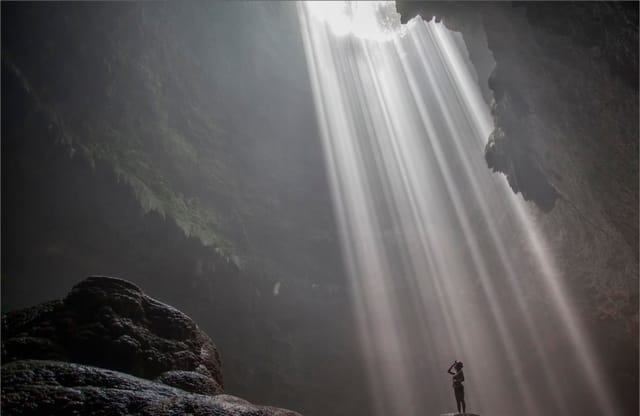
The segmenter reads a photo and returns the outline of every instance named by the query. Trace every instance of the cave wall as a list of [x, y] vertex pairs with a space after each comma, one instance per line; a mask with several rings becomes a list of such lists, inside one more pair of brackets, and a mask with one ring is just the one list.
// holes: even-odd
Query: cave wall
[[[241, 269], [225, 255], [189, 236], [170, 218], [165, 218], [154, 211], [144, 212], [132, 188], [118, 178], [106, 162], [91, 164], [79, 157], [70, 158], [65, 145], [56, 144], [40, 114], [34, 112], [22, 90], [5, 76], [4, 94], [14, 104], [11, 111], [27, 111], [4, 119], [3, 132], [2, 188], [4, 196], [2, 206], [2, 310], [9, 311], [61, 296], [84, 277], [98, 273], [122, 277], [148, 287], [150, 294], [181, 309], [196, 321], [205, 332], [217, 337], [223, 357], [227, 391], [275, 405], [285, 403], [311, 414], [343, 408], [347, 413], [355, 396], [332, 383], [337, 378], [356, 384], [362, 375], [357, 358], [357, 351], [346, 293], [293, 280], [282, 281], [278, 295], [274, 297], [274, 277], [254, 268]], [[342, 363], [340, 367], [322, 365], [327, 360]], [[333, 402], [325, 401], [327, 394], [334, 398]]]
[[[495, 129], [488, 138], [485, 156], [489, 168], [506, 177], [512, 189], [537, 207], [533, 212], [545, 235], [597, 348], [604, 360], [627, 413], [636, 415], [638, 407], [638, 22], [638, 2], [421, 2], [399, 1], [397, 6], [404, 23], [419, 14], [425, 20], [433, 19], [462, 34], [485, 96], [489, 96]], [[496, 65], [488, 72], [486, 63], [492, 59]]]
[[[338, 252], [329, 230], [335, 229], [317, 133], [308, 127], [316, 125], [294, 6], [276, 3], [250, 7], [246, 4], [187, 2], [182, 5], [141, 4], [87, 5], [76, 4], [4, 5], [3, 70], [31, 96], [31, 102], [45, 118], [54, 140], [66, 146], [70, 156], [76, 155], [92, 163], [105, 162], [121, 180], [129, 185], [143, 208], [173, 219], [187, 233], [229, 256], [239, 266], [252, 258], [273, 259], [283, 273], [299, 275], [315, 267], [309, 256], [291, 257], [286, 251], [304, 244], [335, 259]], [[288, 208], [311, 200], [306, 210]], [[341, 267], [336, 267], [327, 275], [337, 275]], [[279, 238], [279, 245], [269, 244]]]
[[[179, 3], [48, 4], [2, 4], [2, 307], [5, 311], [60, 297], [85, 276], [95, 274], [121, 276], [145, 287], [149, 294], [183, 310], [217, 341], [223, 356], [227, 391], [255, 401], [297, 409], [306, 414], [352, 414], [368, 405], [347, 293], [343, 287], [342, 264], [316, 129], [315, 116], [293, 4], [183, 2]], [[291, 68], [291, 74], [281, 70], [284, 63]]]
[[[638, 151], [637, 103], [638, 89], [638, 5], [630, 2], [515, 2], [487, 3], [461, 2], [397, 2], [404, 22], [418, 14], [429, 20], [443, 21], [448, 28], [462, 33], [470, 53], [470, 57], [482, 79], [481, 88], [489, 87], [493, 98], [492, 109], [495, 127], [486, 149], [487, 162], [491, 168], [506, 175], [513, 189], [545, 210], [551, 210], [558, 198], [592, 213], [603, 210], [604, 220], [622, 236], [635, 253], [638, 247], [637, 195]], [[496, 65], [486, 79], [487, 63], [481, 48], [488, 48]]]

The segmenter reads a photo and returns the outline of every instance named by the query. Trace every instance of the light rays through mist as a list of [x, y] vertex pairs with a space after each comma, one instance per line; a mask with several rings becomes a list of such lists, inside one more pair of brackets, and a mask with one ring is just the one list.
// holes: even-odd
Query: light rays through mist
[[[348, 266], [353, 300], [374, 403], [380, 415], [414, 415], [435, 414], [453, 409], [455, 402], [446, 369], [455, 358], [465, 362], [467, 410], [488, 414], [569, 414], [576, 410], [576, 400], [586, 394], [590, 397], [580, 406], [597, 408], [598, 414], [616, 414], [597, 360], [543, 239], [524, 203], [510, 191], [503, 177], [491, 173], [483, 158], [483, 149], [493, 123], [460, 46], [460, 39], [440, 25], [415, 19], [403, 28], [386, 4], [334, 4], [326, 11], [321, 4], [300, 3], [298, 8], [309, 71], [344, 255]], [[535, 296], [543, 297], [544, 302], [531, 302]]]

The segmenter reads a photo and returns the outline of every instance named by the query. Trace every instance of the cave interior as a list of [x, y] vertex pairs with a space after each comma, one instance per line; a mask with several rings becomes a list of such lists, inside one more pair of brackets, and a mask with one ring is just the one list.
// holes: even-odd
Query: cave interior
[[372, 2], [191, 2], [2, 2], [2, 208], [1, 296], [2, 318], [2, 412], [8, 415], [49, 414], [224, 415], [436, 415], [456, 410], [447, 367], [458, 358], [465, 363], [467, 411], [484, 415], [637, 415], [639, 382], [638, 193], [638, 2], [410, 1]]

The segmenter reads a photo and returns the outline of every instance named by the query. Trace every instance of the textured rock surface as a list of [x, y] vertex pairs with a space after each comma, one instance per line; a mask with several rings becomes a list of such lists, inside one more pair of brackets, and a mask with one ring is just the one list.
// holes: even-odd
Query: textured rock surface
[[156, 380], [164, 384], [172, 386], [187, 391], [200, 394], [215, 395], [223, 393], [222, 387], [214, 380], [199, 373], [191, 371], [167, 371], [160, 376]]
[[6, 415], [63, 415], [82, 414], [105, 415], [183, 415], [236, 416], [244, 415], [261, 416], [297, 416], [296, 412], [264, 406], [255, 406], [244, 400], [228, 395], [211, 396], [187, 393], [181, 390], [119, 372], [77, 364], [52, 361], [24, 360], [2, 365], [2, 412]]
[[65, 299], [6, 314], [3, 318], [3, 339], [2, 350], [3, 362], [25, 359], [57, 359], [122, 371], [141, 377], [154, 378], [167, 371], [178, 370], [196, 372], [222, 386], [221, 364], [219, 354], [212, 340], [188, 317], [179, 311], [145, 295], [136, 285], [124, 280], [106, 277], [90, 277], [74, 287]]
[[442, 416], [480, 416], [474, 413], [446, 413], [444, 414], [439, 415]]
[[[479, 62], [479, 48], [489, 48], [496, 64], [489, 78], [481, 76], [493, 92], [493, 110], [495, 129], [487, 147], [487, 160], [490, 167], [505, 174], [512, 188], [545, 210], [551, 210], [558, 198], [567, 199], [578, 206], [599, 205], [607, 219], [637, 252], [637, 210], [638, 196], [636, 182], [638, 171], [637, 81], [638, 63], [638, 3], [609, 3], [599, 2], [577, 3], [509, 2], [475, 4], [471, 2], [398, 2], [398, 9], [405, 21], [418, 14], [429, 20], [434, 16], [450, 29], [462, 32], [470, 49], [470, 57], [482, 75], [486, 73], [486, 62]], [[477, 43], [477, 38], [486, 39], [484, 46]], [[610, 167], [612, 160], [618, 161], [619, 166]]]
[[268, 407], [254, 406], [244, 400], [223, 394], [220, 356], [213, 341], [185, 314], [146, 295], [136, 285], [121, 279], [97, 276], [88, 278], [75, 286], [64, 300], [50, 302], [2, 315], [2, 390], [2, 412], [11, 415], [63, 414], [158, 415], [199, 414], [216, 415], [293, 415], [297, 413]]

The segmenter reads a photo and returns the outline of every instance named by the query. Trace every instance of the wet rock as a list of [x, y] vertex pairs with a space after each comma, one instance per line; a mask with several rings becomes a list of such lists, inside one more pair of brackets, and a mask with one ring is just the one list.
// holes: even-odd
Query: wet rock
[[173, 308], [147, 296], [134, 284], [120, 279], [96, 276], [91, 277], [76, 285], [62, 302], [52, 302], [3, 315], [3, 336], [2, 351], [3, 363], [19, 359], [59, 359], [121, 371], [145, 378], [153, 378], [169, 370], [197, 371], [222, 386], [221, 364], [219, 354], [213, 341], [187, 316]]
[[480, 416], [480, 415], [473, 413], [448, 413], [444, 414], [439, 415], [441, 416]]
[[473, 413], [446, 413], [444, 414], [439, 415], [441, 416], [480, 416], [480, 415]]
[[64, 300], [50, 302], [2, 315], [2, 413], [8, 415], [101, 414], [106, 415], [217, 415], [221, 416], [248, 415], [298, 415], [291, 411], [254, 405], [242, 399], [223, 394], [220, 356], [213, 341], [185, 314], [144, 294], [136, 285], [118, 278], [93, 276], [76, 285]]
[[167, 371], [174, 370], [193, 371], [211, 379], [217, 386], [222, 386], [221, 363], [215, 344], [191, 319], [179, 311], [146, 295], [136, 285], [121, 279], [95, 276], [87, 279], [76, 285], [62, 302], [53, 302], [6, 314], [3, 318], [3, 336], [2, 351], [3, 363], [21, 359], [60, 359], [124, 372], [141, 377], [154, 378]]
[[171, 386], [190, 392], [195, 393], [209, 395], [218, 395], [223, 393], [222, 387], [214, 380], [199, 373], [191, 371], [169, 371], [162, 374], [157, 380], [162, 383]]
[[262, 416], [300, 416], [292, 411], [264, 406], [256, 406], [244, 400], [227, 395], [212, 396], [188, 393], [176, 388], [114, 371], [77, 364], [53, 361], [22, 360], [3, 365], [2, 370], [2, 412], [6, 415], [61, 415], [82, 414], [105, 415], [151, 415], [156, 416], [187, 415], [239, 416], [243, 415]]

